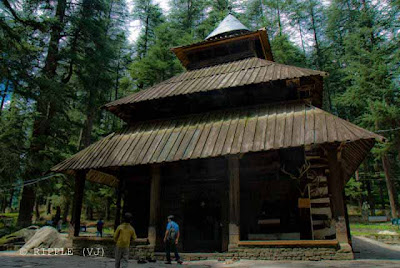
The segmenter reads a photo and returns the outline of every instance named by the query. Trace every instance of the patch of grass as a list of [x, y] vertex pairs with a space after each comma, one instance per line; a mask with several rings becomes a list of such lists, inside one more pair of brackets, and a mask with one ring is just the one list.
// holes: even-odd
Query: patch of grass
[[[1, 229], [0, 238], [0, 245], [2, 245], [8, 242], [15, 236], [19, 236], [19, 232], [18, 228], [17, 228], [13, 226], [14, 227], [12, 227]], [[12, 237], [11, 238], [8, 236], [12, 235]]]
[[368, 232], [354, 231], [351, 231], [351, 235], [360, 236], [370, 236], [371, 234], [372, 233]]
[[18, 216], [18, 213], [0, 213], [0, 237], [2, 237], [16, 231], [17, 230], [16, 225], [17, 220]]
[[379, 230], [383, 230], [398, 231], [399, 229], [397, 226], [393, 225], [390, 223], [351, 223], [350, 226], [351, 229], [362, 229]]
[[400, 232], [399, 227], [391, 224], [391, 222], [386, 222], [388, 223], [351, 223], [350, 226], [351, 233], [352, 235], [363, 236], [379, 238], [390, 237], [397, 237], [394, 235], [380, 234], [377, 232], [384, 231], [388, 231], [395, 232], [400, 235]]
[[104, 228], [103, 229], [103, 234], [107, 234], [112, 235], [114, 234], [114, 228], [106, 227]]

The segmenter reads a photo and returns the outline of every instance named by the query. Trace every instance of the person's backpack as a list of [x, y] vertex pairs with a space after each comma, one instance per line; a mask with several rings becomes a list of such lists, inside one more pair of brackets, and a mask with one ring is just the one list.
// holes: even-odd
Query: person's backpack
[[175, 241], [177, 237], [177, 233], [175, 229], [176, 228], [171, 227], [169, 230], [168, 235], [168, 240], [171, 241]]

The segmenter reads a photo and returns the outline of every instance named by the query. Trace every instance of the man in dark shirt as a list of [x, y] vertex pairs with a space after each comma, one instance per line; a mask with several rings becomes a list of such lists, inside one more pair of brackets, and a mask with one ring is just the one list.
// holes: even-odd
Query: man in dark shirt
[[104, 222], [103, 222], [101, 218], [100, 218], [96, 225], [97, 227], [97, 236], [98, 236], [102, 237], [103, 231]]

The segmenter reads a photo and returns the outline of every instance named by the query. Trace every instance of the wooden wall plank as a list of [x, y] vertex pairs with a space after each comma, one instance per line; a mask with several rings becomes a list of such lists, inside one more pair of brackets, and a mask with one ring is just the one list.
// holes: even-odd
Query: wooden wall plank
[[295, 105], [291, 104], [288, 104], [286, 107], [287, 114], [286, 119], [284, 133], [284, 138], [283, 147], [290, 147], [292, 143], [293, 135], [294, 117]]
[[259, 110], [258, 108], [256, 109], [252, 109], [249, 113], [248, 119], [246, 125], [243, 136], [243, 139], [240, 151], [243, 152], [249, 152], [253, 148], [253, 144], [255, 136], [256, 128], [258, 117]]
[[287, 118], [286, 104], [283, 104], [278, 106], [277, 111], [276, 122], [275, 137], [274, 144], [273, 148], [282, 148], [284, 145], [285, 132], [286, 116]]
[[277, 117], [277, 106], [272, 106], [269, 113], [267, 121], [267, 127], [265, 139], [265, 149], [267, 150], [272, 149], [274, 148], [275, 138], [275, 129]]
[[257, 121], [252, 151], [259, 151], [264, 150], [266, 136], [267, 122], [268, 117], [270, 108], [269, 107], [264, 107], [260, 108], [259, 112], [259, 116]]

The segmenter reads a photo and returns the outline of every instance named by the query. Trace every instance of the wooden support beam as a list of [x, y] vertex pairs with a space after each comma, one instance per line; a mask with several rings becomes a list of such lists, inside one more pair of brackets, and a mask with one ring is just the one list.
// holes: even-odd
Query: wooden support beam
[[240, 239], [240, 189], [239, 166], [239, 156], [228, 156], [228, 165], [229, 187], [229, 201], [230, 205], [229, 214], [229, 248], [236, 248]]
[[117, 191], [116, 211], [115, 217], [114, 228], [115, 231], [120, 224], [121, 222], [121, 204], [122, 194], [124, 186], [124, 182], [122, 176], [120, 175], [118, 179], [119, 179], [119, 181]]
[[151, 246], [155, 246], [156, 242], [156, 227], [158, 222], [158, 218], [160, 207], [160, 186], [161, 174], [159, 165], [156, 165], [151, 167], [151, 176], [150, 199], [150, 215], [148, 231], [148, 239]]
[[74, 202], [74, 236], [77, 237], [79, 236], [80, 228], [80, 222], [82, 206], [83, 201], [84, 191], [86, 176], [86, 171], [82, 170], [78, 170], [75, 177], [75, 181]]
[[335, 224], [336, 232], [336, 238], [340, 243], [347, 244], [349, 243], [348, 230], [347, 232], [345, 205], [343, 193], [344, 189], [344, 181], [343, 170], [339, 159], [340, 152], [338, 151], [339, 147], [330, 147], [327, 151], [329, 170], [328, 187], [331, 198], [332, 209], [332, 213]]

